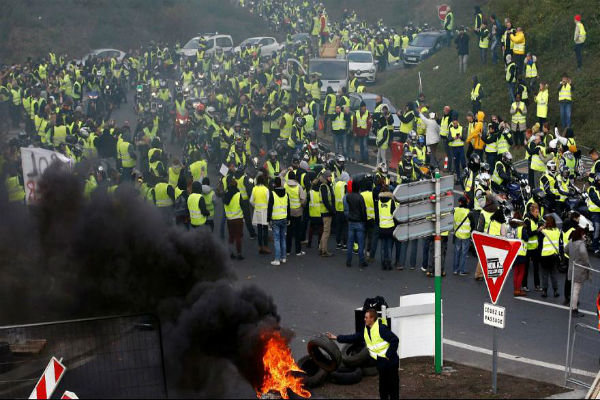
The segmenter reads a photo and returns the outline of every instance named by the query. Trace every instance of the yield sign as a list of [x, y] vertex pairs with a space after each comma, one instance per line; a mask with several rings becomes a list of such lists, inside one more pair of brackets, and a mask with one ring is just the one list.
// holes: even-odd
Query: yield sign
[[485, 281], [492, 303], [496, 304], [506, 279], [522, 245], [520, 240], [502, 238], [478, 232], [472, 232], [472, 239], [485, 277]]

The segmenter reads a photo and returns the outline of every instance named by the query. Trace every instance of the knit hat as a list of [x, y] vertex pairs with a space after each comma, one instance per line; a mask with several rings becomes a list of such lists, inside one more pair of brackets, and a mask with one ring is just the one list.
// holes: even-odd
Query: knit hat
[[580, 22], [581, 20], [581, 16], [580, 14], [576, 14], [574, 18], [576, 21]]

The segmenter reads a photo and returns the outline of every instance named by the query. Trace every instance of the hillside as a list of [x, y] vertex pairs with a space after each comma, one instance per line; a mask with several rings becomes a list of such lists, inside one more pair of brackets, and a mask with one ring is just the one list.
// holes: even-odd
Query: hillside
[[0, 59], [2, 63], [20, 62], [29, 56], [35, 57], [46, 54], [50, 50], [75, 56], [80, 56], [92, 48], [111, 47], [127, 50], [147, 43], [151, 40], [173, 43], [178, 40], [183, 44], [191, 37], [200, 32], [219, 32], [231, 34], [236, 43], [249, 36], [266, 33], [261, 19], [248, 14], [245, 10], [233, 6], [229, 0], [129, 0], [122, 1], [109, 0], [2, 0], [2, 12], [0, 16]]
[[[486, 14], [494, 13], [503, 21], [504, 17], [510, 17], [517, 26], [522, 26], [526, 35], [527, 49], [537, 56], [540, 78], [550, 84], [550, 99], [549, 118], [552, 124], [558, 122], [559, 114], [556, 88], [563, 72], [567, 72], [572, 78], [574, 86], [573, 127], [580, 142], [589, 146], [597, 146], [600, 133], [600, 128], [593, 117], [600, 106], [600, 77], [595, 69], [600, 61], [600, 20], [597, 3], [584, 0], [575, 0], [567, 2], [548, 0], [527, 1], [523, 0], [492, 0], [481, 7]], [[479, 52], [476, 38], [471, 33], [469, 67], [466, 75], [459, 76], [456, 51], [453, 47], [442, 51], [417, 67], [387, 73], [380, 76], [379, 84], [369, 90], [383, 93], [399, 105], [416, 99], [418, 87], [418, 72], [421, 72], [426, 101], [438, 112], [447, 104], [458, 110], [462, 121], [467, 111], [471, 109], [470, 103], [471, 77], [476, 74], [482, 83], [486, 96], [482, 103], [487, 114], [496, 113], [508, 118], [509, 103], [503, 68], [500, 64], [483, 66], [479, 63]], [[572, 40], [574, 27], [573, 15], [581, 13], [587, 32], [587, 40], [584, 52], [584, 69], [576, 71]], [[473, 17], [469, 15], [467, 20], [457, 17], [457, 23], [470, 26]], [[530, 103], [528, 121], [534, 121], [535, 105]]]

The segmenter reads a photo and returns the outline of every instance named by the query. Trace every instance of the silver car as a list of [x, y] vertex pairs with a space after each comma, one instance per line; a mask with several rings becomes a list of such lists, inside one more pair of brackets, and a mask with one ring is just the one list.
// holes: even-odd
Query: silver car
[[[377, 94], [371, 93], [349, 93], [351, 111], [354, 112], [360, 108], [360, 104], [363, 100], [366, 105], [368, 111], [373, 115], [375, 107]], [[397, 110], [393, 103], [386, 97], [382, 97], [383, 104], [388, 104], [388, 109], [392, 115], [394, 122], [394, 135], [399, 135], [400, 121], [396, 113]], [[376, 139], [375, 134], [371, 131], [369, 134], [369, 142], [374, 143]]]

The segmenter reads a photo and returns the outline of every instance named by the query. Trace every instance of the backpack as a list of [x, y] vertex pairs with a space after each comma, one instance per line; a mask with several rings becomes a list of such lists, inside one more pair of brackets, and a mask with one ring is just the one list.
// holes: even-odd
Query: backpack
[[377, 296], [373, 298], [366, 298], [363, 305], [363, 311], [365, 311], [371, 308], [372, 308], [379, 312], [382, 308], [382, 306], [384, 306], [388, 307], [388, 305], [384, 297], [380, 296]]

